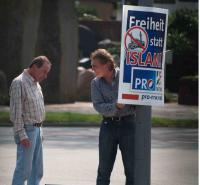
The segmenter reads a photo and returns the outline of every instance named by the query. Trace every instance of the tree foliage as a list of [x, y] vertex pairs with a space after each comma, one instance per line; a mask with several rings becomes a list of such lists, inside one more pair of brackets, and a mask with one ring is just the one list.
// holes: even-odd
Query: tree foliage
[[198, 12], [197, 10], [195, 11], [187, 9], [180, 9], [170, 14], [169, 19], [168, 29], [167, 48], [173, 51], [173, 58], [172, 65], [167, 65], [166, 68], [167, 73], [166, 74], [166, 86], [170, 91], [177, 92], [179, 87], [179, 85], [177, 79], [179, 79], [185, 76], [197, 75], [198, 73]]
[[172, 49], [174, 53], [176, 60], [179, 60], [184, 57], [188, 59], [188, 58], [192, 58], [196, 60], [197, 62], [198, 58], [198, 10], [194, 11], [187, 9], [182, 9], [176, 11], [169, 16], [168, 37], [167, 39], [168, 41], [167, 45], [168, 49]]

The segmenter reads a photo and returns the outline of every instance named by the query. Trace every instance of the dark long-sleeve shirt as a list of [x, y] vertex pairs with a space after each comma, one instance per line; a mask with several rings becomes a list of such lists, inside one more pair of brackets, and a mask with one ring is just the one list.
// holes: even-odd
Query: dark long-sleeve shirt
[[92, 80], [91, 85], [91, 96], [94, 108], [102, 115], [106, 117], [119, 116], [119, 117], [124, 116], [135, 114], [135, 106], [131, 105], [125, 105], [125, 107], [121, 109], [118, 109], [116, 106], [118, 95], [119, 75], [119, 69], [115, 69], [115, 74], [113, 78], [112, 84], [110, 84], [107, 82], [106, 82], [104, 78], [101, 78], [97, 77]]

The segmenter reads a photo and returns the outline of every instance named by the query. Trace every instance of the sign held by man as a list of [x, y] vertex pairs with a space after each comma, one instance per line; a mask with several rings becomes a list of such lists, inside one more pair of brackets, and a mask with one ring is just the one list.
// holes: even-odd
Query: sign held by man
[[132, 6], [124, 5], [123, 8], [122, 34], [121, 43], [121, 51], [120, 72], [118, 102], [126, 104], [147, 105], [164, 105], [164, 74], [166, 42], [167, 29], [168, 15], [168, 10], [164, 9], [149, 7]]

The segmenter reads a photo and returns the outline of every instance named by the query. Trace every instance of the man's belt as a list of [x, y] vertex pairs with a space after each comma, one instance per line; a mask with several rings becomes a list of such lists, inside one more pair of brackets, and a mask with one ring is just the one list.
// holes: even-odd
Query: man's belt
[[116, 117], [118, 116], [108, 117], [103, 117], [103, 120], [106, 121], [120, 121], [127, 120], [131, 118], [135, 117], [135, 114], [131, 114], [131, 115], [122, 116]]
[[43, 122], [39, 123], [33, 123], [33, 126], [37, 127], [41, 127], [43, 123]]

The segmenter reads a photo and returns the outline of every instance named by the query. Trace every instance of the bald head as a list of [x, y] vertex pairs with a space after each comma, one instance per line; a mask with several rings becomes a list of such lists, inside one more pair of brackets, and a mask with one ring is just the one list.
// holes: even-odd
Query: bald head
[[40, 82], [46, 78], [51, 68], [51, 63], [47, 57], [45, 56], [39, 56], [35, 58], [34, 58], [29, 66], [28, 73], [29, 71], [29, 73], [36, 81]]
[[44, 64], [45, 63], [49, 65], [51, 65], [51, 62], [49, 60], [46, 56], [39, 56], [35, 58], [34, 58], [30, 64], [29, 67], [30, 68], [34, 67], [32, 66], [34, 65], [39, 68], [41, 68]]

